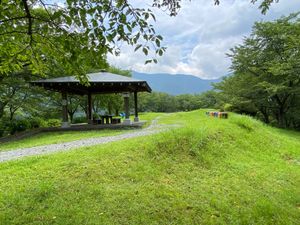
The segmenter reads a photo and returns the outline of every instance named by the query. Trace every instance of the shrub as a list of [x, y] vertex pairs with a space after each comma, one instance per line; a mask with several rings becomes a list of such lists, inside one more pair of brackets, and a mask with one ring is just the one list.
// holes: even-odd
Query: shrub
[[16, 134], [14, 133], [24, 131], [30, 128], [31, 126], [30, 127], [30, 122], [25, 118], [21, 118], [23, 119], [14, 120], [10, 122], [8, 126], [9, 126], [9, 133], [12, 134]]
[[2, 121], [0, 121], [0, 137], [3, 137], [5, 132], [5, 127]]
[[95, 111], [92, 116], [93, 119], [99, 119], [100, 118], [97, 112], [96, 114]]
[[50, 120], [46, 121], [46, 126], [49, 127], [57, 127], [61, 125], [61, 121], [58, 119], [48, 119]]
[[87, 118], [84, 116], [80, 116], [82, 117], [78, 117], [74, 118], [72, 122], [76, 124], [79, 123], [86, 123], [87, 122]]
[[42, 118], [38, 117], [33, 117], [35, 118], [32, 118], [29, 120], [31, 128], [35, 128], [44, 127], [46, 124], [46, 120], [45, 122]]
[[233, 105], [228, 103], [226, 103], [223, 108], [225, 112], [226, 111], [232, 111], [233, 109]]
[[1, 118], [0, 123], [0, 137], [2, 137], [10, 134], [11, 126], [12, 126], [11, 122], [8, 117], [5, 117], [5, 116]]
[[5, 130], [4, 132], [4, 130], [0, 128], [0, 137], [3, 137], [4, 135]]

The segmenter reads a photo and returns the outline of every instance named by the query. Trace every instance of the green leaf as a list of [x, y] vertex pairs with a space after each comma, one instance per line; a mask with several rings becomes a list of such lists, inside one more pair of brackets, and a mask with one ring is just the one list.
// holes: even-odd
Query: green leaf
[[150, 13], [151, 16], [156, 23], [156, 18], [154, 14], [152, 13]]
[[163, 37], [161, 35], [157, 35], [157, 37], [159, 40], [163, 40]]
[[93, 19], [92, 21], [92, 25], [95, 27], [99, 26], [98, 25], [97, 21]]
[[146, 55], [148, 55], [148, 50], [145, 46], [143, 49], [143, 53]]
[[160, 40], [158, 39], [156, 39], [155, 42], [158, 47], [160, 47]]
[[135, 48], [134, 51], [138, 51], [137, 50], [142, 47], [142, 44], [138, 44]]
[[146, 60], [145, 63], [146, 64], [152, 63], [152, 60]]
[[158, 52], [159, 56], [162, 56], [163, 54], [163, 50], [161, 49], [160, 48]]

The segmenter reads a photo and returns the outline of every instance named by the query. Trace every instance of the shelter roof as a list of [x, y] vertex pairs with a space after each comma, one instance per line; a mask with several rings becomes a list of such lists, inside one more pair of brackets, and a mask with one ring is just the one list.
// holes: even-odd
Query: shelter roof
[[95, 94], [108, 93], [136, 92], [150, 92], [152, 91], [150, 87], [146, 81], [136, 79], [111, 73], [105, 72], [100, 72], [96, 73], [91, 73], [86, 75], [89, 81], [89, 85], [88, 86], [80, 83], [80, 82], [75, 76], [61, 77], [56, 78], [39, 80], [31, 82], [32, 85], [44, 87], [46, 89], [60, 92], [64, 92], [81, 95], [91, 93]]

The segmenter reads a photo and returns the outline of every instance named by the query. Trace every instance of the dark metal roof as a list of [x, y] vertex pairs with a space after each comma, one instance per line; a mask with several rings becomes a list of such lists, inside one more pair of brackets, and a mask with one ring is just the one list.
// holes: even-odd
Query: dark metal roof
[[100, 72], [96, 73], [91, 73], [86, 75], [89, 81], [89, 86], [81, 84], [78, 79], [74, 76], [53, 78], [54, 79], [47, 79], [35, 81], [31, 82], [32, 85], [44, 87], [46, 89], [52, 90], [60, 92], [64, 92], [81, 95], [89, 93], [95, 93], [93, 94], [102, 93], [110, 93], [133, 92], [151, 92], [151, 89], [146, 81], [136, 79], [129, 77], [119, 75], [106, 72]]

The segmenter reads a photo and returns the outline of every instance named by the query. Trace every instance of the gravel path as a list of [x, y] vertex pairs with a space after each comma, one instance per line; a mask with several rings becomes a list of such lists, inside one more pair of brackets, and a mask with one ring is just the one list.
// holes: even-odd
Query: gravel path
[[27, 148], [23, 148], [4, 152], [0, 152], [0, 162], [3, 162], [18, 159], [23, 157], [37, 155], [42, 155], [62, 151], [67, 151], [76, 148], [91, 146], [101, 144], [117, 141], [121, 140], [135, 137], [144, 136], [160, 132], [169, 128], [173, 126], [167, 126], [157, 125], [157, 120], [160, 118], [155, 118], [152, 122], [150, 126], [144, 129], [114, 136], [110, 136], [95, 138], [91, 138], [78, 140], [69, 142], [39, 146]]

